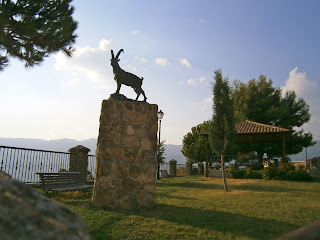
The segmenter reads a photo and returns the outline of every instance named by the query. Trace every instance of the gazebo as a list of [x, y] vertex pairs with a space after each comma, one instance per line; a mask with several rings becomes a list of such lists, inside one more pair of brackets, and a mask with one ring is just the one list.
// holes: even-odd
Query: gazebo
[[286, 157], [286, 143], [289, 139], [290, 135], [290, 131], [287, 129], [278, 127], [245, 120], [236, 124], [236, 130], [235, 143], [264, 143], [277, 142], [282, 145], [282, 158], [285, 163]]

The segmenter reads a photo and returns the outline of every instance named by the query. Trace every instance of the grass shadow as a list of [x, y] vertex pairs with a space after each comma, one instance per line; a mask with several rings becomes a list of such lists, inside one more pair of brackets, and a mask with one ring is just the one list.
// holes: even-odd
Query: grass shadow
[[[247, 191], [264, 192], [282, 192], [282, 193], [295, 191], [296, 192], [306, 192], [310, 191], [306, 189], [286, 187], [281, 186], [269, 185], [260, 184], [254, 183], [255, 184], [249, 183], [245, 183], [238, 185], [232, 184], [228, 185], [228, 178], [227, 180], [227, 184], [230, 191], [235, 190]], [[205, 180], [197, 179], [197, 181], [174, 182], [167, 181], [160, 184], [157, 184], [157, 187], [171, 188], [185, 188], [206, 189], [222, 189], [222, 185], [209, 183], [205, 183]], [[268, 180], [260, 180], [263, 181], [270, 181]], [[273, 180], [275, 181], [279, 181], [281, 180]], [[290, 181], [289, 183], [295, 183]], [[281, 183], [285, 182], [281, 181]]]
[[162, 220], [174, 223], [180, 226], [189, 226], [195, 228], [206, 229], [204, 230], [231, 234], [232, 236], [237, 238], [242, 237], [257, 239], [270, 239], [279, 236], [279, 229], [284, 233], [298, 228], [299, 226], [285, 222], [269, 219], [264, 219], [237, 214], [220, 211], [199, 209], [163, 204], [157, 204], [154, 209], [141, 211], [135, 210], [123, 213], [126, 215], [136, 215], [155, 220]]
[[220, 187], [220, 186], [216, 184], [195, 182], [189, 181], [191, 182], [188, 181], [184, 182], [180, 182], [182, 183], [176, 182], [166, 182], [159, 184], [157, 184], [157, 186], [162, 187], [166, 187], [173, 188], [171, 187], [180, 188], [189, 188], [206, 189], [219, 189]]
[[306, 192], [309, 190], [294, 188], [295, 189], [288, 187], [272, 186], [260, 185], [248, 183], [248, 184], [237, 185], [233, 185], [229, 187], [230, 191], [235, 190], [247, 191], [262, 192], [279, 192], [283, 193], [300, 192]]

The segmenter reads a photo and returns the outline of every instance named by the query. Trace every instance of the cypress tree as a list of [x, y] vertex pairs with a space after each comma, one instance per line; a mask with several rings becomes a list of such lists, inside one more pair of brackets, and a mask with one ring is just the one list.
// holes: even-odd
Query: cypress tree
[[224, 154], [228, 147], [232, 142], [235, 134], [234, 117], [233, 103], [232, 101], [228, 78], [223, 78], [221, 70], [216, 70], [214, 80], [215, 78], [215, 82], [213, 85], [213, 111], [212, 124], [209, 133], [209, 139], [210, 145], [214, 152], [221, 157], [222, 174], [224, 186], [225, 191], [229, 191], [228, 190], [225, 177], [224, 160]]

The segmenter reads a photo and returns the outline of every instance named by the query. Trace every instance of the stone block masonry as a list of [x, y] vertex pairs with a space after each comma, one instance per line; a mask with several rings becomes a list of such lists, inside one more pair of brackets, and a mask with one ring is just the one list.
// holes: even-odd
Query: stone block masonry
[[88, 159], [88, 152], [91, 150], [81, 145], [79, 145], [75, 147], [69, 149], [70, 155], [70, 161], [69, 168], [69, 172], [81, 172], [84, 179], [85, 180], [87, 179]]
[[92, 201], [94, 206], [115, 209], [132, 209], [149, 208], [154, 206], [156, 196], [155, 195], [157, 136], [157, 117], [158, 105], [150, 104], [143, 102], [130, 102], [110, 100], [104, 100], [102, 104], [99, 133], [95, 161], [96, 166], [95, 171], [95, 179], [93, 197]]

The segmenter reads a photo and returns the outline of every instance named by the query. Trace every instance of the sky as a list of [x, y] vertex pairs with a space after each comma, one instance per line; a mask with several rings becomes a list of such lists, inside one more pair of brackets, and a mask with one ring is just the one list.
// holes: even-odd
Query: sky
[[[212, 118], [212, 87], [214, 71], [219, 69], [232, 81], [236, 79], [245, 82], [258, 77], [262, 74], [273, 80], [274, 86], [283, 88], [283, 92], [293, 90], [310, 105], [311, 121], [302, 127], [306, 132], [310, 131], [316, 140], [320, 138], [320, 1], [270, 0], [209, 0], [193, 1], [173, 0], [151, 1], [146, 0], [88, 1], [75, 0], [71, 3], [75, 8], [74, 17], [78, 22], [76, 49], [73, 57], [69, 58], [60, 52], [49, 57], [39, 66], [28, 69], [24, 67], [23, 63], [11, 58], [9, 66], [0, 73], [0, 137], [9, 138], [35, 138], [48, 140], [66, 138], [81, 140], [98, 137], [101, 102], [117, 90], [110, 63], [110, 49], [117, 53], [120, 49], [124, 49], [119, 63], [121, 68], [145, 79], [142, 86], [146, 94], [148, 103], [157, 105], [164, 113], [161, 128], [161, 138], [168, 144], [182, 144], [183, 136], [189, 132], [192, 127]], [[131, 87], [122, 86], [120, 93], [134, 99], [136, 96]]]

